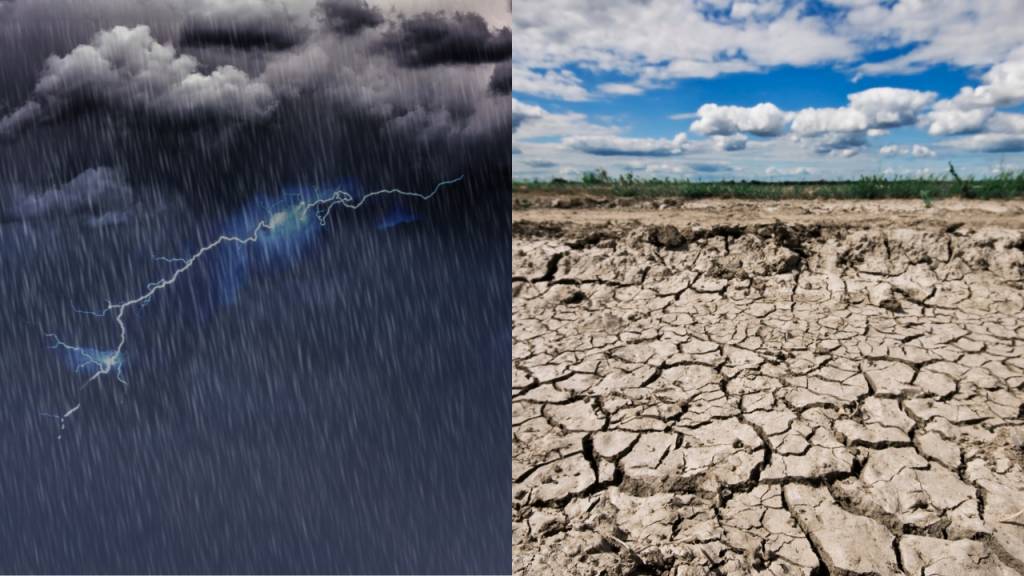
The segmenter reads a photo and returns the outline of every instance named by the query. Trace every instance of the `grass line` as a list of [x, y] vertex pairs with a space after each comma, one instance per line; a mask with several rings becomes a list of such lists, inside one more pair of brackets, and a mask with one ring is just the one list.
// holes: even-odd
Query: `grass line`
[[569, 181], [555, 178], [549, 181], [515, 181], [512, 190], [518, 193], [536, 192], [541, 193], [572, 194], [577, 193], [618, 197], [649, 198], [665, 198], [669, 197], [692, 199], [715, 198], [757, 199], [922, 199], [927, 204], [944, 198], [1007, 199], [1024, 197], [1024, 172], [1007, 172], [988, 178], [962, 178], [951, 167], [950, 176], [909, 179], [893, 179], [876, 176], [869, 176], [851, 181], [792, 181], [786, 182], [738, 181], [699, 182], [659, 178], [641, 179], [628, 174], [614, 179], [602, 171], [586, 174], [581, 181]]

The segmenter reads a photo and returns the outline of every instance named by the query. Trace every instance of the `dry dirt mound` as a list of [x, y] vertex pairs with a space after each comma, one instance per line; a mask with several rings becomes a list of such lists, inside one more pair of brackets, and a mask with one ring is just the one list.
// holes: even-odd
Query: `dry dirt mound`
[[1011, 228], [756, 225], [695, 228], [617, 224], [557, 225], [516, 221], [513, 242], [513, 569], [518, 574], [1016, 574], [1024, 569], [1024, 234]]

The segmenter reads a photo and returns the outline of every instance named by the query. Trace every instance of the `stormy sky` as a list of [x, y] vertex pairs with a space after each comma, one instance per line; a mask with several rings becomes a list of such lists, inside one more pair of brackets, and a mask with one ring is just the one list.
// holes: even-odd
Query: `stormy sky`
[[[511, 404], [511, 63], [510, 4], [459, 0], [0, 0], [0, 374], [0, 462], [17, 463], [0, 475], [0, 573], [508, 573], [511, 568]], [[224, 234], [251, 234], [257, 221], [274, 221], [298, 195], [325, 197], [339, 188], [369, 202], [268, 229], [247, 246], [217, 240]], [[111, 301], [126, 302], [171, 277], [175, 280], [124, 316], [123, 333], [112, 316], [94, 313]], [[123, 359], [124, 381], [108, 375], [89, 381], [82, 358]], [[387, 187], [419, 194], [361, 196]], [[179, 276], [184, 256], [204, 255]], [[427, 199], [435, 183], [462, 178]]]
[[122, 206], [126, 196], [156, 197], [193, 206], [232, 205], [254, 195], [271, 195], [288, 186], [341, 184], [364, 189], [396, 186], [420, 189], [463, 173], [475, 195], [492, 194], [511, 178], [511, 15], [507, 3], [337, 0], [183, 0], [163, 1], [91, 0], [4, 0], [0, 8], [0, 200], [3, 220], [44, 217], [48, 211], [63, 214], [102, 199]]

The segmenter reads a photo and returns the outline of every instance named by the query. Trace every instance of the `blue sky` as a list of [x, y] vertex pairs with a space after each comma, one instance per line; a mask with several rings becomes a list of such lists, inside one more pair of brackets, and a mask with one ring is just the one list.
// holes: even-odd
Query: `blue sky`
[[1024, 11], [1019, 1], [835, 0], [827, 2], [699, 0], [552, 0], [517, 3], [513, 11], [514, 56], [513, 63], [514, 177], [523, 178], [577, 177], [585, 171], [602, 167], [613, 173], [708, 179], [854, 178], [865, 173], [897, 177], [944, 174], [951, 160], [961, 172], [980, 176], [1024, 167]]

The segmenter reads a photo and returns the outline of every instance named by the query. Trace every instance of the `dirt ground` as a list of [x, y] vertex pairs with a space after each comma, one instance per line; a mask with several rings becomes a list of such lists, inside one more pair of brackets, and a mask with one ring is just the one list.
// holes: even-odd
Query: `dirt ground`
[[634, 202], [613, 206], [514, 198], [512, 263], [513, 571], [519, 574], [1024, 574], [1024, 203], [945, 201], [925, 210], [921, 201]]

